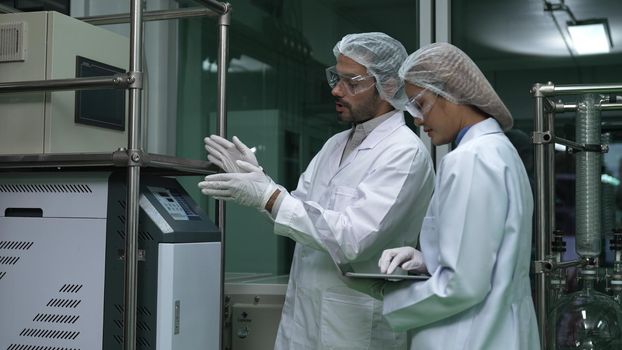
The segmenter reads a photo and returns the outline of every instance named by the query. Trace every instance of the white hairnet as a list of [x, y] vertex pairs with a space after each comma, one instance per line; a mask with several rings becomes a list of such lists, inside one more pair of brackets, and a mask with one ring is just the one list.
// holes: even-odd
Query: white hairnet
[[431, 91], [443, 97], [453, 103], [471, 105], [478, 108], [498, 121], [504, 131], [511, 129], [513, 122], [511, 114], [492, 87], [484, 75], [476, 65], [463, 51], [448, 43], [434, 43], [421, 48], [408, 57], [399, 70], [399, 75], [404, 81]]
[[367, 68], [369, 74], [373, 75], [376, 81], [376, 87], [381, 97], [392, 105], [397, 109], [401, 109], [407, 101], [405, 95], [402, 82], [398, 75], [398, 71], [407, 56], [407, 52], [400, 42], [383, 33], [377, 32], [371, 32], [369, 33], [349, 34], [345, 36], [334, 46], [333, 51], [336, 58], [341, 54], [348, 57]]

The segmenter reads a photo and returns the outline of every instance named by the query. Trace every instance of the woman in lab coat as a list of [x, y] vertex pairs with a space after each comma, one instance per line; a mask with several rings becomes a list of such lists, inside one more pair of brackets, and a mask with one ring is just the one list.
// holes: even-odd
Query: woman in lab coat
[[474, 349], [532, 350], [540, 348], [536, 319], [531, 294], [529, 274], [533, 203], [528, 177], [517, 152], [503, 132], [511, 128], [513, 123], [511, 115], [482, 73], [468, 56], [456, 47], [446, 43], [437, 43], [422, 48], [409, 56], [400, 69], [400, 77], [405, 81], [409, 104], [407, 109], [436, 145], [446, 144], [455, 141], [458, 146], [441, 160], [435, 181], [435, 191], [424, 220], [420, 237], [421, 252], [410, 246], [385, 250], [379, 261], [380, 269], [389, 272], [398, 266], [409, 270], [428, 271], [432, 277], [424, 282], [389, 284], [384, 285], [384, 315], [395, 330], [410, 330], [411, 349]]

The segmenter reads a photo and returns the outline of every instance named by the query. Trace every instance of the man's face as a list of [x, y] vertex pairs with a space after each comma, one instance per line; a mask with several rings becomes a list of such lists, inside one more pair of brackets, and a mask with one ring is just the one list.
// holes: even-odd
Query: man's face
[[[374, 86], [354, 94], [350, 92], [353, 89], [349, 89], [344, 85], [348, 83], [344, 79], [335, 85], [331, 92], [335, 99], [337, 112], [341, 121], [349, 123], [361, 123], [379, 115], [378, 112], [383, 102]], [[336, 71], [340, 76], [345, 77], [367, 76], [369, 75], [365, 67], [348, 57], [340, 54], [337, 59]], [[372, 78], [361, 83], [365, 84], [375, 84], [375, 80]]]
[[434, 145], [442, 145], [452, 142], [456, 137], [461, 128], [460, 121], [455, 110], [458, 106], [437, 95], [430, 91], [422, 89], [421, 87], [405, 82], [405, 91], [409, 100], [416, 99], [417, 107], [420, 110], [422, 118], [415, 118], [414, 122], [417, 126], [421, 126], [428, 135]]

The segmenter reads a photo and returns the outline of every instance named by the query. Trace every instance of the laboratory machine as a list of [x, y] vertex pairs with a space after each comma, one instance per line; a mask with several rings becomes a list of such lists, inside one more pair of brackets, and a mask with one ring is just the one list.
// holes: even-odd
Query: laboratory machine
[[[41, 154], [110, 152], [127, 145], [127, 104], [126, 91], [121, 89], [93, 89], [95, 90], [18, 92], [0, 95], [0, 155], [17, 154]], [[129, 61], [129, 39], [112, 31], [92, 25], [53, 11], [0, 14], [0, 83], [23, 81], [38, 81], [109, 76], [127, 73]]]
[[[622, 348], [622, 232], [617, 226], [615, 216], [616, 209], [615, 196], [619, 183], [603, 171], [603, 155], [608, 151], [612, 134], [603, 129], [601, 113], [622, 108], [616, 100], [616, 92], [622, 91], [621, 85], [557, 85], [549, 84], [535, 84], [532, 90], [536, 99], [536, 113], [534, 134], [536, 182], [535, 201], [535, 227], [536, 259], [534, 263], [536, 293], [535, 298], [539, 324], [542, 348], [546, 350], [591, 349], [605, 350]], [[564, 139], [555, 129], [555, 113], [574, 112], [574, 140]], [[555, 168], [561, 159], [570, 159], [574, 173], [567, 174], [563, 177], [555, 177]], [[569, 181], [572, 196], [571, 211], [565, 210], [564, 183]], [[565, 100], [552, 100], [562, 94]], [[568, 212], [572, 215], [562, 215]]]
[[[126, 171], [62, 171], [54, 172], [32, 171], [34, 172], [0, 174], [0, 349], [44, 349], [119, 350], [123, 349], [124, 277], [126, 205]], [[219, 230], [174, 178], [145, 174], [141, 175], [138, 239], [138, 282], [136, 333], [137, 349], [171, 350], [176, 349], [217, 350], [219, 345], [221, 314], [221, 239]]]
[[289, 275], [274, 275], [266, 273], [229, 273], [225, 274], [224, 295], [223, 340], [223, 350], [272, 350], [275, 343], [288, 283]]

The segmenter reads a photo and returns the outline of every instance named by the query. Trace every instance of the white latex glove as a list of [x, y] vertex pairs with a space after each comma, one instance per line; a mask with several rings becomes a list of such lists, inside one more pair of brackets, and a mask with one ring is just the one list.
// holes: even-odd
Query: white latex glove
[[204, 138], [205, 148], [208, 153], [207, 159], [228, 173], [238, 173], [243, 172], [236, 163], [237, 160], [241, 160], [249, 163], [257, 167], [259, 166], [254, 152], [250, 149], [235, 136], [232, 139], [233, 143], [217, 135], [213, 135]]
[[379, 260], [378, 265], [382, 273], [391, 274], [398, 266], [407, 271], [414, 271], [422, 273], [427, 271], [424, 262], [422, 253], [414, 248], [407, 246], [384, 250]]
[[220, 200], [230, 200], [244, 206], [254, 207], [260, 209], [264, 209], [266, 203], [274, 192], [278, 187], [269, 177], [264, 174], [261, 168], [244, 161], [239, 160], [235, 162], [240, 169], [241, 173], [222, 173], [205, 176], [205, 181], [197, 183], [202, 193]]

